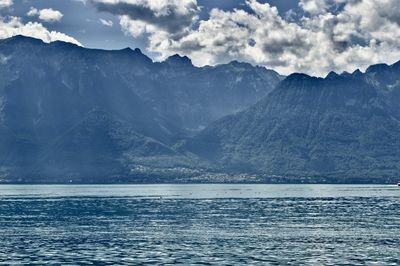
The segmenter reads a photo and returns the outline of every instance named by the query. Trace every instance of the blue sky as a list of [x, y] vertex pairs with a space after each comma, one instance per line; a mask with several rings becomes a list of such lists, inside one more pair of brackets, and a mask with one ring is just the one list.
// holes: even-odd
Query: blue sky
[[6, 38], [18, 34], [22, 34], [42, 39], [47, 42], [57, 40], [69, 41], [91, 48], [116, 49], [128, 47], [139, 48], [154, 60], [162, 60], [171, 55], [176, 53], [190, 57], [195, 65], [214, 65], [235, 60], [244, 61], [276, 70], [281, 73], [303, 72], [321, 77], [332, 70], [339, 72], [346, 71], [351, 72], [359, 68], [363, 70], [371, 64], [378, 63], [393, 63], [400, 59], [400, 1], [396, 0], [210, 0], [16, 0], [0, 0], [0, 38]]
[[[63, 32], [75, 38], [86, 47], [94, 48], [113, 49], [118, 49], [128, 47], [137, 47], [145, 51], [146, 49], [145, 38], [132, 38], [124, 34], [119, 26], [119, 21], [117, 17], [103, 12], [98, 12], [95, 7], [83, 1], [65, 0], [61, 1], [49, 0], [24, 0], [15, 2], [11, 9], [0, 9], [0, 15], [14, 15], [23, 18], [25, 22], [33, 19], [26, 15], [30, 8], [34, 7], [38, 9], [51, 8], [59, 11], [65, 15], [59, 23], [44, 23], [48, 29]], [[232, 10], [235, 8], [244, 8], [245, 0], [199, 0], [198, 3], [202, 8], [200, 17], [206, 19], [211, 8], [217, 8], [225, 10]], [[270, 3], [278, 8], [280, 12], [284, 13], [291, 9], [298, 9], [298, 0], [270, 0], [268, 1], [259, 1]], [[100, 19], [108, 20], [113, 22], [113, 27], [108, 27], [101, 24]]]

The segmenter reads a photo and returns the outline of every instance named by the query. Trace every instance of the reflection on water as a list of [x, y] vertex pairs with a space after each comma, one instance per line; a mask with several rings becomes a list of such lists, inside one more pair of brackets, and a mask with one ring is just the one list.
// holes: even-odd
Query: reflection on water
[[172, 264], [241, 265], [246, 264], [281, 265], [322, 264], [326, 265], [349, 264], [361, 264], [400, 265], [400, 189], [394, 186], [267, 185], [142, 185], [138, 186], [0, 186], [0, 262], [6, 264], [25, 264], [29, 263], [44, 264], [127, 264]]

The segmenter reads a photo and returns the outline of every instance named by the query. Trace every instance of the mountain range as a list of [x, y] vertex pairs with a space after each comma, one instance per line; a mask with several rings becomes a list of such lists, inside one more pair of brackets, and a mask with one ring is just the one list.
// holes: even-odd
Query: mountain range
[[126, 49], [111, 51], [83, 48], [69, 43], [57, 42], [46, 44], [39, 40], [21, 36], [0, 40], [0, 182], [106, 183], [127, 182], [320, 182], [341, 183], [356, 182], [381, 183], [394, 182], [400, 170], [400, 62], [390, 66], [385, 64], [375, 65], [362, 72], [336, 74], [332, 72], [324, 79], [296, 73], [286, 77], [265, 68], [235, 61], [224, 65], [200, 67], [194, 66], [189, 58], [175, 55], [162, 62], [154, 62], [138, 49]]

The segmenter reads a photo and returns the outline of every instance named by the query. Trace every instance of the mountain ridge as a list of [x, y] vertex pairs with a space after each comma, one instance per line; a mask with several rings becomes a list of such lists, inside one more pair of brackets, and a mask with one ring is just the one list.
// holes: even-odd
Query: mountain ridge
[[[223, 118], [213, 123], [188, 143], [188, 149], [228, 171], [235, 167], [239, 167], [234, 171], [284, 176], [306, 176], [323, 177], [331, 182], [345, 179], [352, 180], [372, 179], [396, 181], [400, 167], [399, 139], [400, 125], [398, 118], [398, 109], [390, 108], [391, 104], [383, 93], [382, 83], [377, 83], [378, 78], [371, 76], [372, 70], [359, 75], [328, 75], [326, 79], [313, 77], [303, 74], [291, 74], [267, 97], [243, 112]], [[388, 68], [379, 66], [370, 68], [380, 75]], [[400, 85], [390, 92], [399, 92]]]
[[47, 43], [27, 37], [18, 36], [0, 41], [0, 53], [5, 59], [0, 68], [0, 180], [19, 180], [23, 182], [64, 182], [69, 179], [75, 182], [126, 180], [139, 180], [150, 173], [136, 173], [137, 169], [148, 166], [159, 169], [162, 175], [165, 168], [187, 167], [193, 168], [203, 164], [197, 158], [177, 150], [185, 140], [195, 134], [211, 122], [225, 115], [239, 111], [251, 105], [269, 93], [283, 77], [275, 72], [262, 68], [249, 66], [245, 68], [228, 64], [215, 67], [198, 68], [188, 63], [190, 59], [182, 57], [174, 58], [184, 63], [178, 70], [168, 62], [154, 62], [138, 49], [133, 50], [129, 48], [111, 51], [84, 48], [73, 44], [58, 42]]
[[138, 49], [127, 48], [118, 50], [87, 49], [76, 45], [60, 42], [46, 43], [26, 37], [17, 36], [0, 42], [0, 182], [56, 183], [75, 182], [81, 183], [152, 182], [329, 182], [334, 183], [359, 182], [395, 183], [400, 166], [400, 61], [391, 65], [381, 64], [371, 65], [365, 72], [341, 73], [330, 72], [324, 79], [296, 72], [285, 78], [272, 70], [237, 61], [215, 66], [195, 67], [187, 56], [174, 55], [161, 62], [154, 62]]

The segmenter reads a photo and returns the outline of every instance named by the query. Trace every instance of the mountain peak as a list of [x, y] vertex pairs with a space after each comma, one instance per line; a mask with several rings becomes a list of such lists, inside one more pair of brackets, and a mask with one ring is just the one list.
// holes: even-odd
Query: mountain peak
[[352, 75], [348, 72], [346, 71], [344, 71], [339, 75], [343, 77], [348, 77]]
[[351, 74], [354, 76], [359, 76], [363, 74], [360, 70], [361, 69], [357, 69]]
[[325, 79], [315, 77], [300, 73], [294, 73], [285, 78], [280, 84], [279, 86], [284, 88], [299, 87], [310, 87], [314, 86], [317, 82], [324, 80]]
[[53, 46], [68, 48], [72, 48], [81, 47], [73, 43], [61, 41], [57, 40], [58, 41], [51, 42], [50, 45]]
[[169, 63], [167, 64], [171, 64], [175, 66], [181, 65], [179, 66], [193, 66], [191, 59], [186, 56], [182, 56], [178, 54], [176, 54], [167, 58], [164, 62]]
[[339, 77], [339, 76], [336, 72], [333, 71], [329, 72], [329, 73], [326, 77], [326, 79], [333, 79]]
[[237, 60], [234, 60], [229, 63], [230, 65], [239, 66], [253, 66], [249, 63], [245, 62], [241, 62]]
[[142, 54], [144, 55], [141, 50], [142, 49], [137, 48], [133, 49], [129, 47], [128, 47], [118, 50], [122, 52], [133, 53], [138, 54]]
[[371, 65], [371, 66], [367, 68], [366, 73], [379, 72], [387, 69], [390, 67], [386, 64], [374, 64], [376, 65]]
[[300, 73], [294, 73], [290, 75], [285, 79], [289, 81], [302, 80], [310, 79], [314, 78], [306, 74]]
[[24, 35], [17, 35], [4, 39], [4, 41], [9, 42], [18, 42], [16, 43], [24, 42], [28, 43], [43, 44], [44, 42], [40, 39], [35, 38], [26, 36]]
[[118, 51], [125, 52], [132, 52], [133, 51], [130, 47], [126, 47], [126, 48], [121, 49]]
[[141, 50], [138, 48], [132, 49], [129, 47], [115, 51], [121, 55], [131, 58], [133, 58], [136, 60], [144, 61], [148, 63], [152, 63], [153, 62], [147, 55], [143, 54]]
[[254, 69], [260, 67], [258, 66], [254, 66], [249, 63], [237, 61], [238, 60], [234, 60], [230, 62], [225, 64], [220, 64], [213, 66], [209, 66], [207, 67], [213, 68], [217, 68], [231, 70], [239, 70]]

